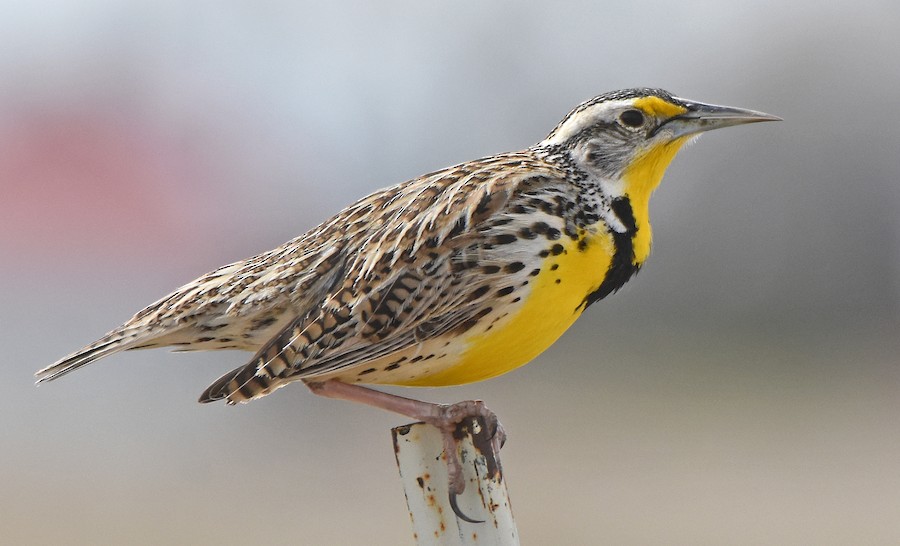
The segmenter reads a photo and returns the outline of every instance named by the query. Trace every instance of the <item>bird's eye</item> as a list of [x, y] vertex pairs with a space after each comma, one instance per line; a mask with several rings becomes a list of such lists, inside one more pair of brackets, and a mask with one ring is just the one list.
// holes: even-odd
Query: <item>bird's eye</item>
[[644, 122], [644, 115], [638, 110], [634, 109], [630, 109], [620, 113], [619, 119], [622, 124], [628, 127], [636, 128], [642, 126]]

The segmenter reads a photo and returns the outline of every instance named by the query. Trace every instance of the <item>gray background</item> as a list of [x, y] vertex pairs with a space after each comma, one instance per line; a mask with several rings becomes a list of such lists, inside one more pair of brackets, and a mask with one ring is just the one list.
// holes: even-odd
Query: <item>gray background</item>
[[278, 245], [373, 190], [440, 167], [538, 142], [573, 105], [603, 91], [638, 85], [662, 86], [684, 97], [768, 111], [786, 121], [715, 132], [680, 154], [651, 203], [656, 248], [644, 270], [621, 292], [597, 305], [536, 362], [507, 376], [462, 388], [411, 392], [436, 402], [481, 397], [500, 415], [511, 436], [502, 456], [521, 536], [527, 544], [894, 544], [900, 541], [900, 216], [899, 14], [894, 2], [541, 2], [64, 2], [0, 3], [0, 436], [0, 528], [8, 544], [412, 544], [407, 515], [394, 464], [388, 429], [404, 419], [357, 405], [316, 398], [297, 385], [245, 407], [199, 406], [194, 400], [213, 378], [247, 360], [245, 353], [175, 355], [160, 351], [120, 354], [51, 385], [33, 388], [31, 373], [116, 326], [140, 308], [205, 271]]

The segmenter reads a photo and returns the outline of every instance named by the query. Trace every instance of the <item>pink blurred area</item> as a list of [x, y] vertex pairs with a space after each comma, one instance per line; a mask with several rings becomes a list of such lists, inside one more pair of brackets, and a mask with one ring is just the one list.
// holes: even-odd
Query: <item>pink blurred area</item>
[[198, 224], [187, 211], [186, 203], [202, 203], [204, 194], [210, 191], [212, 172], [196, 153], [181, 144], [182, 134], [158, 130], [140, 116], [99, 105], [74, 109], [52, 105], [48, 107], [18, 111], [0, 129], [0, 244], [3, 252], [24, 260], [41, 262], [66, 257], [74, 259], [113, 261], [132, 253], [181, 253], [191, 245], [173, 245], [174, 240], [187, 244], [197, 237]]

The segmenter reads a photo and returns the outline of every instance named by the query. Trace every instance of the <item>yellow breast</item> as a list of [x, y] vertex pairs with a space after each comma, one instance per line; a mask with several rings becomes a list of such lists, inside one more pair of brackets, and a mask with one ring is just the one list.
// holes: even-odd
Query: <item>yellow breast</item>
[[530, 281], [530, 291], [527, 297], [487, 331], [475, 328], [473, 334], [465, 340], [465, 348], [454, 363], [426, 377], [420, 377], [401, 384], [413, 386], [435, 386], [456, 385], [478, 381], [501, 375], [529, 362], [556, 341], [573, 323], [583, 310], [582, 304], [586, 295], [597, 289], [609, 267], [615, 250], [611, 235], [604, 233], [585, 234], [584, 244], [569, 240], [561, 254], [547, 257], [542, 264], [540, 273]]
[[[523, 301], [505, 310], [510, 313], [485, 331], [484, 327], [489, 321], [476, 328], [460, 343], [454, 340], [455, 353], [446, 363], [412, 379], [404, 378], [389, 383], [412, 386], [443, 386], [469, 383], [501, 375], [529, 362], [556, 341], [574, 322], [583, 310], [586, 296], [599, 288], [611, 264], [616, 250], [612, 235], [598, 224], [597, 231], [581, 233], [579, 241], [568, 241], [561, 254], [547, 257], [541, 265], [539, 275], [530, 281], [530, 291]], [[640, 266], [649, 254], [652, 236], [649, 221], [649, 199], [678, 150], [687, 140], [683, 138], [644, 151], [638, 155], [623, 175], [626, 196], [632, 208], [636, 230], [631, 239], [633, 265]]]

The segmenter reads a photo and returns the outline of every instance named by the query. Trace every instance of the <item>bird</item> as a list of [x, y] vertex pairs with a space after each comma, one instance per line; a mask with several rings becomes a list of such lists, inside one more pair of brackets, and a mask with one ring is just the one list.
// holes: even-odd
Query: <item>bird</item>
[[93, 343], [36, 372], [38, 383], [51, 381], [99, 359], [127, 350], [170, 347], [180, 351], [233, 349], [254, 352], [251, 361], [214, 381], [200, 396], [199, 402], [247, 403], [294, 382], [303, 382], [314, 394], [376, 406], [437, 426], [443, 434], [451, 503], [458, 517], [474, 522], [458, 510], [454, 498], [466, 488], [452, 435], [458, 424], [472, 416], [484, 418], [499, 448], [506, 436], [495, 415], [479, 400], [439, 405], [384, 392], [372, 385], [451, 386], [491, 379], [526, 364], [554, 343], [590, 306], [617, 291], [642, 268], [651, 251], [650, 198], [679, 149], [706, 131], [735, 125], [780, 120], [776, 115], [684, 99], [658, 88], [633, 88], [603, 93], [574, 107], [542, 141], [524, 150], [498, 154], [438, 170], [369, 194], [305, 233], [272, 250], [220, 267], [173, 291]]

